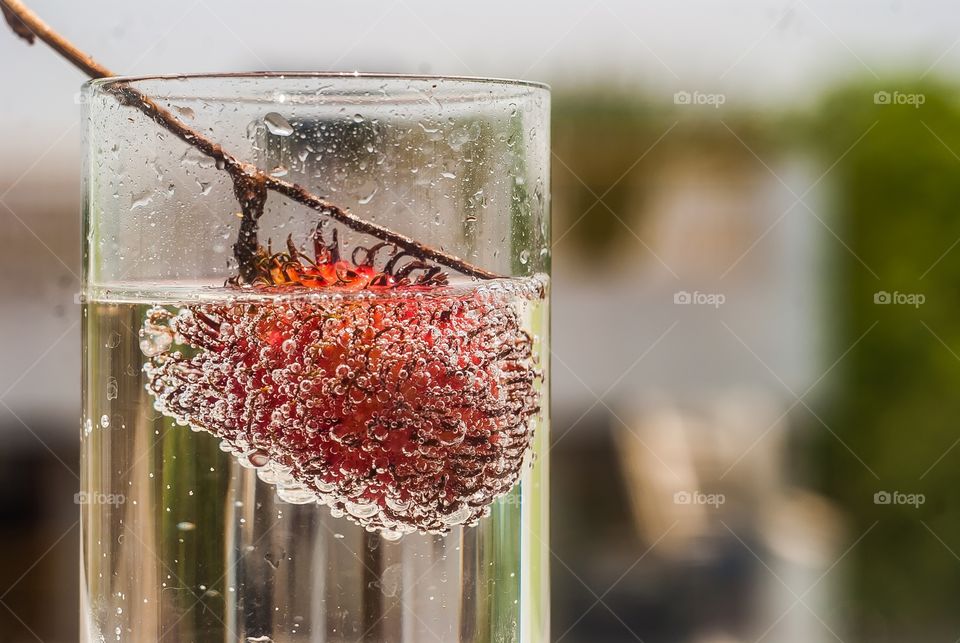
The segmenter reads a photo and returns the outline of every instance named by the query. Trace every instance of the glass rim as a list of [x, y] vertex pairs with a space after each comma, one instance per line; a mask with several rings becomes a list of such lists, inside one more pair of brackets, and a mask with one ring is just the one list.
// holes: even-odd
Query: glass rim
[[371, 72], [345, 71], [341, 72], [317, 71], [238, 71], [236, 72], [201, 72], [111, 76], [87, 80], [82, 84], [82, 88], [100, 89], [119, 83], [136, 83], [148, 81], [177, 81], [247, 79], [258, 80], [310, 79], [345, 80], [353, 79], [362, 80], [415, 81], [436, 81], [456, 83], [469, 83], [507, 88], [524, 88], [552, 92], [550, 84], [539, 81], [494, 77], [462, 75], [426, 74], [414, 74], [383, 72]]

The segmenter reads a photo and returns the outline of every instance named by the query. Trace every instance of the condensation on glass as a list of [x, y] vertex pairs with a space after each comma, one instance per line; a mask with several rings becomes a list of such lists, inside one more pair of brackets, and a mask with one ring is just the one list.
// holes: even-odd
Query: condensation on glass
[[[548, 640], [548, 503], [547, 498], [549, 407], [549, 91], [538, 84], [477, 79], [348, 75], [276, 75], [272, 74], [119, 79], [89, 82], [82, 93], [85, 113], [84, 217], [84, 403], [82, 425], [82, 497], [81, 620], [84, 641], [292, 641], [492, 642]], [[530, 419], [532, 442], [513, 490], [497, 498], [475, 526], [454, 525], [447, 534], [371, 532], [322, 504], [282, 492], [282, 482], [221, 448], [216, 427], [181, 426], [156, 405], [143, 368], [153, 352], [141, 332], [152, 310], [176, 315], [192, 307], [233, 303], [270, 306], [269, 295], [248, 301], [225, 283], [238, 272], [233, 250], [240, 218], [231, 178], [213, 161], [110, 93], [120, 83], [128, 83], [237, 156], [278, 177], [301, 185], [360, 216], [504, 276], [494, 282], [471, 280], [446, 269], [454, 289], [492, 292], [497, 306], [509, 307], [532, 340], [540, 411]], [[260, 242], [281, 250], [289, 239], [304, 248], [323, 216], [271, 192], [261, 220]], [[337, 231], [343, 254], [379, 241], [327, 223], [325, 235]], [[314, 292], [319, 298], [355, 296]]]

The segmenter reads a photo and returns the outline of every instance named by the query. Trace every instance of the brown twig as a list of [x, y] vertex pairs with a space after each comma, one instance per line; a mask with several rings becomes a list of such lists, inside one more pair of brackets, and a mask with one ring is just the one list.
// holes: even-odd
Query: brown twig
[[[486, 279], [497, 278], [498, 275], [375, 223], [365, 220], [294, 183], [277, 178], [248, 163], [244, 163], [216, 143], [190, 127], [148, 96], [126, 83], [119, 82], [106, 86], [122, 103], [134, 107], [182, 140], [216, 161], [232, 178], [243, 216], [234, 253], [240, 265], [241, 278], [246, 278], [259, 247], [257, 239], [258, 219], [262, 213], [267, 191], [273, 191], [331, 218], [355, 231], [375, 237], [394, 245], [420, 260], [431, 260], [469, 276]], [[53, 30], [19, 0], [0, 0], [0, 8], [13, 31], [32, 45], [36, 36], [91, 78], [108, 78], [116, 75]]]

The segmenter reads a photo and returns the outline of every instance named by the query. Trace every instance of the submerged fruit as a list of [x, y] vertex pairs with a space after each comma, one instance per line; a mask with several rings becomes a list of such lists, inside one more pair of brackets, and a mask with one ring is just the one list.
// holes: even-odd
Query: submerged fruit
[[[321, 502], [368, 528], [393, 536], [414, 531], [445, 533], [453, 525], [474, 523], [517, 482], [532, 436], [532, 418], [539, 410], [538, 371], [534, 361], [531, 336], [522, 328], [517, 308], [497, 289], [458, 290], [450, 287], [405, 286], [377, 294], [317, 294], [225, 304], [192, 305], [174, 314], [163, 308], [151, 309], [144, 324], [145, 343], [152, 349], [144, 369], [158, 410], [195, 429], [211, 432], [246, 465], [256, 467], [261, 478], [277, 485], [281, 496], [291, 502]], [[157, 332], [169, 336], [158, 342]]]

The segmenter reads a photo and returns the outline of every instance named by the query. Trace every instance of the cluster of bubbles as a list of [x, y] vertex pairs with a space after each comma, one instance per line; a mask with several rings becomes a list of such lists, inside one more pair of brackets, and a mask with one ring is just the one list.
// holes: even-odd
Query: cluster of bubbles
[[149, 391], [159, 411], [196, 430], [208, 431], [220, 438], [222, 449], [235, 455], [241, 465], [256, 469], [259, 479], [275, 486], [281, 499], [293, 503], [318, 502], [385, 538], [396, 539], [409, 532], [446, 533], [454, 525], [471, 525], [489, 513], [491, 503], [515, 486], [531, 442], [534, 416], [539, 412], [539, 378], [531, 336], [522, 328], [517, 297], [536, 295], [501, 286], [464, 290], [442, 288], [425, 292], [394, 290], [371, 297], [318, 297], [195, 305], [174, 312], [160, 307], [148, 311], [141, 334]]

